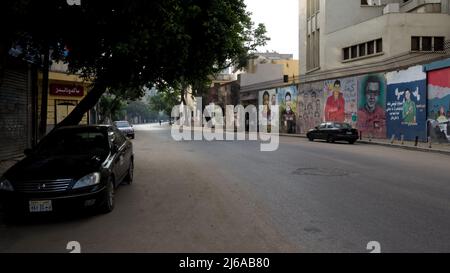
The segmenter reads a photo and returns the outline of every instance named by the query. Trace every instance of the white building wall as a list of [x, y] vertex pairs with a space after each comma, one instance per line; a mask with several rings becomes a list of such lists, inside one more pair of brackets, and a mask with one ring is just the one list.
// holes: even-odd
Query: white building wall
[[240, 82], [241, 88], [243, 87], [252, 85], [260, 83], [274, 81], [278, 80], [283, 79], [283, 64], [274, 64], [268, 63], [270, 64], [260, 64], [256, 65], [256, 69], [255, 73], [245, 73], [240, 75]]

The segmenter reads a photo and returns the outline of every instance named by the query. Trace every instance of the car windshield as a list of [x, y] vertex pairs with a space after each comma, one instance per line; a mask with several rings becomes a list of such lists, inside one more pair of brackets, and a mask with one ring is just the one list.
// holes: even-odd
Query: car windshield
[[352, 129], [352, 126], [350, 124], [344, 123], [335, 123], [335, 127], [339, 129]]
[[122, 121], [118, 122], [115, 122], [115, 126], [118, 128], [123, 128], [130, 127], [130, 124], [126, 121]]
[[36, 151], [38, 155], [49, 156], [72, 155], [101, 155], [108, 152], [109, 148], [108, 137], [107, 139], [106, 131], [99, 128], [75, 128], [73, 129], [61, 129], [45, 137], [38, 147]]

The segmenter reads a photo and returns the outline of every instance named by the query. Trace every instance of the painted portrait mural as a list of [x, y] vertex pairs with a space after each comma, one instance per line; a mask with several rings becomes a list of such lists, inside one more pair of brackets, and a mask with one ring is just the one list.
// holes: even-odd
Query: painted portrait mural
[[296, 133], [297, 114], [298, 96], [298, 91], [297, 86], [293, 85], [294, 86], [290, 86], [277, 89], [280, 115], [280, 133], [287, 133], [292, 134]]
[[450, 68], [446, 68], [444, 69], [436, 70], [428, 72], [428, 126], [429, 124], [428, 131], [429, 135], [434, 141], [445, 142], [450, 141]]
[[384, 74], [370, 74], [368, 75], [359, 77], [358, 82], [358, 105], [357, 126], [358, 130], [362, 132], [365, 137], [382, 138], [387, 138], [386, 123], [386, 115], [385, 111], [386, 99], [386, 82]]
[[298, 114], [297, 117], [297, 133], [306, 134], [309, 130], [314, 128], [322, 123], [324, 118], [323, 115], [324, 111], [323, 111], [325, 102], [324, 99], [324, 84], [321, 80], [321, 82], [309, 83], [301, 84], [299, 88], [299, 93], [298, 97], [297, 110]]
[[405, 70], [386, 73], [387, 89], [386, 107], [387, 129], [387, 137], [392, 137], [399, 138], [402, 134], [405, 140], [413, 140], [417, 137], [422, 141], [427, 141], [426, 86], [426, 73], [423, 72], [423, 66], [416, 66]]
[[[259, 101], [258, 99], [259, 105], [259, 117], [258, 115], [259, 122], [265, 126], [267, 126], [267, 130], [266, 132], [270, 132], [270, 125], [273, 118], [277, 118], [278, 116], [273, 109], [274, 109], [274, 106], [278, 105], [278, 101], [276, 91], [276, 89], [271, 89], [269, 90], [264, 90], [259, 92]], [[266, 129], [266, 128], [261, 128], [265, 131]]]
[[324, 121], [345, 122], [351, 124], [352, 126], [356, 126], [357, 108], [357, 79], [353, 77], [349, 78], [332, 80], [325, 81], [324, 86], [325, 102], [324, 117]]

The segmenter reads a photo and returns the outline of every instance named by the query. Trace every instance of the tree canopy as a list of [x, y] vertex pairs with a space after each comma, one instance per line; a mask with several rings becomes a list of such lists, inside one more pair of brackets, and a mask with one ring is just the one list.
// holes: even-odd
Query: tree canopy
[[68, 62], [71, 72], [78, 73], [93, 83], [93, 88], [72, 113], [63, 121], [62, 125], [77, 124], [85, 113], [97, 103], [104, 92], [108, 91], [126, 97], [140, 97], [144, 86], [170, 86], [192, 84], [203, 80], [230, 65], [243, 66], [253, 50], [267, 41], [264, 25], [255, 26], [252, 22], [243, 0], [129, 0], [81, 0], [81, 6], [69, 6], [65, 0], [48, 0], [44, 1], [22, 0], [5, 0], [0, 3], [0, 26], [2, 37], [0, 44], [0, 54], [5, 54], [8, 48], [15, 47], [21, 49], [22, 55], [26, 55], [28, 59], [38, 59], [50, 48], [52, 60]]

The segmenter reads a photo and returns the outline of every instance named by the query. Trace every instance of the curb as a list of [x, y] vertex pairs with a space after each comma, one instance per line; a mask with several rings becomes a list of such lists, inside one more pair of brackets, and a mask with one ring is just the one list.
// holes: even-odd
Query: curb
[[[399, 149], [414, 151], [432, 153], [440, 154], [450, 156], [450, 151], [439, 150], [435, 149], [407, 146], [394, 144], [386, 143], [374, 142], [372, 141], [358, 140], [357, 143], [372, 145], [382, 146], [387, 147]], [[300, 135], [284, 134], [280, 134], [280, 136], [289, 137], [303, 138], [306, 139], [306, 136]]]

